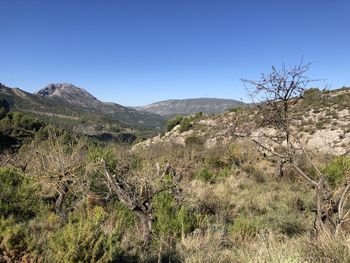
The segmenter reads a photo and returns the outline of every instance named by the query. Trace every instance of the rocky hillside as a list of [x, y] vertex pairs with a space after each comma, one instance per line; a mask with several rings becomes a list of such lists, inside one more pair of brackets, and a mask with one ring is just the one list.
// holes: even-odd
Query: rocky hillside
[[160, 129], [164, 121], [162, 117], [158, 115], [144, 111], [140, 111], [133, 109], [114, 103], [109, 103], [101, 102], [85, 90], [77, 87], [71, 84], [64, 83], [62, 84], [51, 84], [35, 93], [35, 95], [54, 101], [58, 102], [62, 105], [67, 105], [81, 111], [88, 112], [99, 113], [112, 120], [131, 126], [147, 127], [153, 129]]
[[[326, 93], [316, 99], [312, 97], [302, 99], [292, 108], [293, 112], [293, 129], [304, 146], [308, 148], [319, 152], [340, 155], [350, 155], [350, 88], [344, 88]], [[196, 143], [203, 144], [208, 148], [214, 147], [221, 143], [229, 144], [232, 139], [238, 134], [243, 136], [242, 140], [253, 138], [259, 140], [267, 133], [273, 134], [274, 130], [268, 127], [262, 128], [258, 128], [256, 124], [258, 116], [255, 109], [253, 107], [240, 109], [211, 116], [193, 120], [192, 127], [189, 131], [181, 132], [180, 125], [174, 127], [171, 131], [140, 143], [137, 147], [147, 147], [155, 144], [170, 143], [183, 144], [181, 145]]]
[[68, 128], [94, 136], [113, 134], [115, 135], [121, 132], [129, 132], [135, 130], [160, 130], [165, 120], [159, 115], [147, 112], [139, 111], [114, 103], [105, 103], [100, 101], [86, 91], [71, 84], [51, 84], [44, 88], [32, 94], [17, 88], [10, 88], [0, 84], [0, 98], [5, 100], [8, 105], [9, 110], [28, 113], [35, 116], [62, 127]]
[[239, 107], [246, 106], [244, 103], [236, 100], [227, 99], [207, 98], [193, 98], [195, 99], [171, 100], [161, 101], [137, 108], [137, 109], [153, 113], [160, 114], [158, 115], [169, 117], [177, 115], [189, 115], [194, 114], [198, 112], [202, 112], [206, 114], [211, 114], [223, 112], [231, 108], [235, 108]]
[[68, 83], [58, 83], [56, 84], [50, 84], [44, 88], [34, 93], [36, 95], [43, 97], [55, 98], [64, 100], [67, 103], [81, 107], [89, 109], [90, 108], [95, 108], [100, 106], [101, 102], [85, 90]]

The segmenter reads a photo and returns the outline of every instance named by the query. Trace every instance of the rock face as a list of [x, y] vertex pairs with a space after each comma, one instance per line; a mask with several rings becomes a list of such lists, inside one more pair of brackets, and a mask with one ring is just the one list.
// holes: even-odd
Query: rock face
[[223, 112], [231, 108], [235, 108], [239, 107], [246, 106], [246, 104], [242, 102], [235, 100], [228, 99], [206, 98], [193, 98], [195, 99], [172, 100], [161, 101], [137, 108], [137, 109], [158, 114], [162, 116], [170, 117], [176, 115], [190, 115], [198, 112], [202, 112], [206, 114], [211, 114]]
[[56, 84], [50, 84], [44, 88], [34, 93], [36, 95], [43, 97], [54, 97], [62, 99], [69, 103], [77, 105], [85, 108], [98, 107], [101, 102], [85, 90], [68, 83], [58, 83]]

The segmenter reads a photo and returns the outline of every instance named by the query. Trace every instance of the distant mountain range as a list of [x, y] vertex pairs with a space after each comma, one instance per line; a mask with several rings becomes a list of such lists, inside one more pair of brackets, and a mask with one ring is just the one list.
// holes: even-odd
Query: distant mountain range
[[85, 90], [68, 83], [64, 83], [50, 84], [43, 88], [33, 94], [18, 88], [10, 88], [0, 83], [0, 99], [6, 102], [7, 106], [10, 110], [24, 112], [38, 117], [58, 126], [65, 128], [69, 128], [78, 132], [87, 134], [91, 136], [104, 136], [107, 138], [120, 135], [124, 141], [125, 134], [134, 134], [138, 131], [160, 131], [164, 126], [166, 119], [177, 114], [184, 115], [188, 115], [200, 112], [207, 114], [222, 112], [230, 108], [244, 106], [245, 104], [236, 100], [205, 98], [161, 101], [146, 106], [133, 108], [124, 106], [114, 103], [101, 102], [96, 98]]
[[50, 84], [44, 88], [33, 94], [29, 93], [18, 88], [10, 88], [0, 83], [0, 97], [2, 100], [2, 107], [5, 103], [8, 109], [12, 111], [20, 111], [38, 117], [38, 118], [62, 128], [67, 128], [91, 136], [108, 140], [113, 138], [118, 140], [130, 142], [136, 138], [136, 131], [142, 131], [145, 133], [152, 131], [161, 130], [164, 125], [165, 120], [162, 116], [155, 114], [136, 110], [114, 103], [105, 103], [100, 101], [86, 91], [71, 84], [64, 83], [60, 84]]
[[136, 107], [136, 109], [152, 113], [158, 114], [165, 117], [170, 117], [176, 115], [190, 115], [198, 112], [202, 112], [206, 114], [211, 114], [223, 112], [229, 109], [245, 106], [247, 105], [243, 102], [231, 99], [205, 98], [195, 98], [193, 99], [167, 100], [154, 103], [144, 106], [140, 107]]

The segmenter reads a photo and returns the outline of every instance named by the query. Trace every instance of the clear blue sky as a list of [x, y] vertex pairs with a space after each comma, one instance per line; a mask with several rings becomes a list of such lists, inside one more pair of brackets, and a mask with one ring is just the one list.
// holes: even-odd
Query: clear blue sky
[[310, 77], [327, 79], [332, 88], [350, 85], [350, 0], [236, 0], [200, 0], [196, 1], [186, 0], [56, 0], [0, 0], [0, 82], [12, 87], [19, 87], [27, 91], [33, 92], [52, 82], [69, 82], [85, 89], [103, 101], [111, 101], [126, 105], [142, 105], [156, 101], [172, 98], [213, 97], [245, 99], [245, 90], [239, 78], [258, 79], [261, 72], [268, 72], [273, 64], [279, 65], [283, 61], [289, 64], [296, 64], [303, 55], [306, 61], [314, 63], [310, 72]]

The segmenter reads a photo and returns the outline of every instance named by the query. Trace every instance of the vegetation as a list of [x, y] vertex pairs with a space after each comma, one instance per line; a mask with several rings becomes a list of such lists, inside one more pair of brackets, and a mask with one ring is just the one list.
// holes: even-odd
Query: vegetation
[[[313, 152], [296, 146], [294, 123], [302, 110], [308, 111], [309, 105], [304, 102], [314, 96], [325, 96], [317, 90], [303, 91], [303, 98], [293, 105], [287, 100], [288, 112], [278, 102], [274, 111], [268, 113], [281, 111], [286, 119], [266, 119], [267, 115], [261, 116], [259, 110], [246, 108], [207, 118], [200, 114], [190, 117], [176, 117], [168, 122], [168, 130], [172, 130], [177, 124], [182, 141], [166, 141], [168, 134], [144, 147], [126, 145], [115, 142], [103, 142], [47, 125], [25, 114], [12, 112], [8, 113], [5, 107], [0, 122], [1, 131], [14, 141], [6, 148], [1, 149], [0, 160], [0, 262], [350, 262], [348, 208], [348, 185], [350, 173], [350, 157], [346, 154], [338, 156]], [[245, 135], [249, 119], [261, 128], [279, 126], [285, 139], [284, 128], [290, 127], [290, 149], [286, 143], [270, 144], [273, 148], [268, 148], [260, 141], [255, 141]], [[209, 123], [211, 129], [205, 129], [215, 134], [215, 141], [205, 137], [201, 129], [202, 123]], [[225, 139], [216, 129], [228, 130], [230, 137]], [[228, 119], [229, 125], [220, 126], [223, 116]], [[309, 184], [309, 179], [318, 183], [322, 178], [322, 184]], [[333, 103], [339, 99], [331, 97]], [[327, 100], [321, 103], [331, 103]]]
[[[317, 236], [324, 231], [328, 231], [337, 237], [344, 223], [348, 220], [349, 213], [347, 201], [350, 194], [350, 181], [347, 180], [348, 174], [347, 168], [339, 172], [338, 176], [334, 174], [329, 176], [321, 171], [310, 157], [310, 155], [300, 142], [297, 133], [293, 132], [292, 127], [292, 121], [293, 117], [291, 109], [292, 103], [296, 104], [303, 94], [308, 99], [321, 95], [320, 91], [316, 89], [312, 89], [306, 90], [307, 85], [312, 82], [305, 74], [310, 69], [310, 64], [303, 65], [301, 62], [298, 66], [287, 68], [284, 64], [280, 70], [273, 67], [271, 73], [267, 75], [263, 74], [261, 80], [257, 81], [244, 80], [253, 87], [251, 95], [260, 98], [265, 98], [259, 106], [261, 126], [267, 126], [274, 129], [274, 134], [267, 135], [263, 135], [265, 142], [258, 141], [257, 139], [252, 139], [256, 144], [267, 152], [279, 163], [280, 169], [280, 176], [283, 177], [284, 165], [288, 169], [292, 169], [304, 180], [306, 185], [313, 187], [315, 192], [316, 211], [314, 229], [314, 234]], [[337, 163], [337, 170], [343, 166], [347, 167], [347, 161], [342, 161]], [[318, 122], [315, 127], [319, 130], [323, 129], [323, 122]], [[306, 161], [308, 169], [299, 163]], [[337, 182], [342, 179], [342, 185]]]
[[177, 116], [173, 118], [168, 120], [166, 125], [167, 129], [167, 131], [171, 131], [174, 127], [180, 124], [183, 118], [182, 116], [178, 115]]
[[25, 140], [34, 136], [34, 133], [43, 127], [43, 123], [36, 118], [31, 117], [18, 112], [8, 112], [3, 106], [0, 110], [0, 149], [5, 150], [5, 149], [18, 148]]
[[[187, 146], [159, 145], [149, 149], [150, 155], [144, 151], [136, 151], [110, 144], [104, 145], [71, 135], [48, 127], [45, 131], [38, 132], [32, 141], [24, 145], [16, 155], [28, 163], [25, 171], [8, 164], [0, 172], [1, 188], [0, 246], [1, 260], [5, 262], [23, 261], [66, 262], [152, 262], [156, 261], [195, 262], [209, 258], [210, 262], [233, 261], [251, 262], [258, 258], [263, 262], [294, 262], [319, 262], [322, 254], [326, 262], [340, 259], [349, 260], [347, 242], [340, 237], [336, 239], [325, 236], [319, 237], [316, 248], [309, 238], [315, 204], [312, 192], [300, 181], [287, 174], [281, 179], [275, 176], [273, 164], [269, 164], [259, 157], [252, 144], [233, 142], [229, 145], [222, 144], [209, 151], [192, 139]], [[330, 159], [323, 169], [335, 185], [340, 184], [349, 168], [350, 159], [346, 157]], [[294, 247], [286, 253], [281, 254], [279, 250], [288, 245]], [[251, 253], [259, 246], [259, 257]], [[23, 150], [31, 155], [21, 155]], [[144, 212], [140, 205], [146, 205]], [[112, 181], [108, 181], [108, 176], [112, 176]]]

